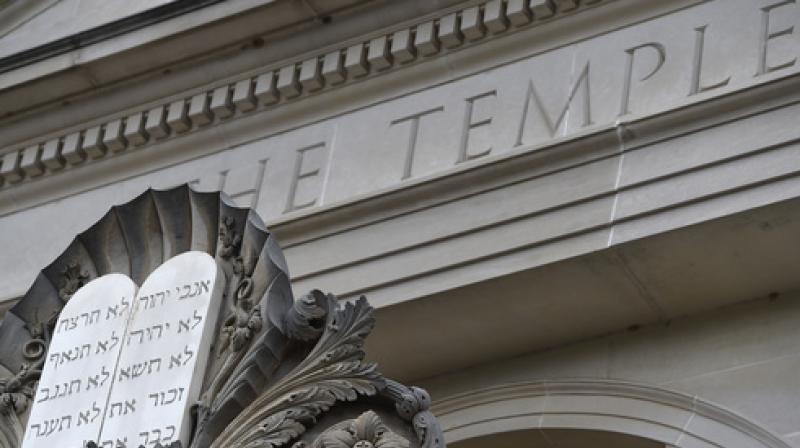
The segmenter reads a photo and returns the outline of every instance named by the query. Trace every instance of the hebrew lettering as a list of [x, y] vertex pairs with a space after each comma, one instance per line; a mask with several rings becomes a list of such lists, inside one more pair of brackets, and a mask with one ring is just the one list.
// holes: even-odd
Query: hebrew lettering
[[191, 422], [189, 409], [197, 400], [213, 331], [219, 306], [211, 306], [213, 296], [219, 299], [215, 289], [217, 266], [213, 258], [204, 254], [189, 253], [177, 256], [154, 271], [142, 285], [132, 306], [134, 310], [123, 341], [116, 374], [104, 418], [104, 426], [99, 440], [106, 441], [127, 438], [131, 446], [163, 444], [178, 440], [187, 441]]
[[[102, 413], [112, 385], [111, 381], [120, 347], [119, 338], [124, 334], [129, 312], [125, 304], [132, 302], [136, 292], [136, 285], [123, 274], [109, 274], [88, 283], [76, 291], [64, 307], [58, 318], [44, 368], [39, 381], [23, 443], [24, 448], [50, 447], [55, 445], [78, 446], [85, 440], [97, 440], [102, 422]], [[108, 313], [109, 307], [114, 308], [114, 312]]]
[[59, 315], [45, 365], [35, 397], [22, 448], [42, 448], [54, 445], [82, 446], [89, 440], [106, 447], [115, 447], [163, 444], [178, 440], [188, 441], [191, 421], [189, 407], [197, 401], [219, 306], [215, 304], [221, 297], [221, 288], [216, 288], [217, 265], [213, 258], [204, 253], [190, 252], [173, 258], [151, 273], [139, 290], [131, 280], [120, 274], [109, 274], [86, 284], [75, 293]]

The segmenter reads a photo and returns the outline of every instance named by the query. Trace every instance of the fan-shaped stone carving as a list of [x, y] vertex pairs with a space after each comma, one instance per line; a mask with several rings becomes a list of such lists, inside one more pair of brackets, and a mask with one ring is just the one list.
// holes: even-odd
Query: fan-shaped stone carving
[[185, 251], [203, 251], [214, 257], [225, 277], [223, 304], [200, 400], [194, 407], [195, 430], [190, 447], [303, 446], [321, 433], [315, 422], [336, 417], [341, 421], [378, 421], [387, 432], [390, 427], [413, 446], [444, 447], [441, 431], [429, 411], [430, 399], [424, 391], [384, 379], [372, 364], [364, 363], [363, 342], [374, 325], [372, 310], [365, 299], [342, 306], [334, 296], [315, 291], [296, 301], [292, 295], [287, 268], [280, 247], [254, 211], [234, 206], [223, 193], [199, 193], [186, 186], [163, 191], [149, 190], [125, 205], [115, 206], [93, 226], [76, 237], [66, 250], [40, 273], [21, 301], [8, 312], [0, 328], [0, 448], [20, 447], [27, 411], [45, 360], [53, 328], [63, 306], [78, 289], [92, 279], [115, 271], [127, 275], [138, 285], [163, 262]]

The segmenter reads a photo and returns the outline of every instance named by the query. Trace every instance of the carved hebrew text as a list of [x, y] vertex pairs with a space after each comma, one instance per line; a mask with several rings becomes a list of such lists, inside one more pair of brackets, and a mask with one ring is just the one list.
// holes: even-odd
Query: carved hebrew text
[[[115, 370], [121, 338], [125, 333], [125, 327], [136, 290], [135, 284], [122, 274], [110, 274], [92, 281], [76, 291], [59, 316], [42, 375], [38, 386], [23, 443], [24, 448], [50, 447], [54, 445], [81, 446], [84, 440], [96, 440], [99, 434], [106, 401], [112, 385], [112, 375]], [[106, 312], [109, 306], [117, 311], [111, 314]]]
[[169, 260], [153, 272], [137, 293], [135, 284], [123, 274], [110, 274], [96, 279], [77, 291], [59, 316], [23, 443], [24, 448], [58, 445], [81, 446], [93, 441], [98, 446], [130, 447], [164, 445], [178, 440], [187, 443], [191, 429], [190, 407], [198, 398], [214, 324], [217, 320], [219, 293], [215, 294], [217, 263], [206, 253], [188, 252]]

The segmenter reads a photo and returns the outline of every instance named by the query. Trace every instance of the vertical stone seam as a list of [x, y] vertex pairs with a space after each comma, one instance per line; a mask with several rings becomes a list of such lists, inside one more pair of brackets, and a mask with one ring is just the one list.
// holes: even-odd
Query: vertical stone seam
[[607, 247], [611, 247], [614, 243], [615, 229], [615, 223], [620, 194], [619, 190], [621, 183], [625, 154], [627, 149], [626, 144], [626, 138], [629, 132], [623, 123], [618, 120], [615, 124], [616, 134], [619, 146], [618, 157], [618, 163], [615, 178], [613, 191], [614, 195], [608, 223], [609, 225], [609, 234], [607, 242]]

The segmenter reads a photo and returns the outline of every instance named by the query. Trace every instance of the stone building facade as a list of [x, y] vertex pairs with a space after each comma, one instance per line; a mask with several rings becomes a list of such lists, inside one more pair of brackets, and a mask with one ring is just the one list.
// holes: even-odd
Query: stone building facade
[[365, 294], [376, 309], [378, 323], [366, 351], [386, 375], [427, 388], [450, 447], [778, 448], [800, 447], [800, 289], [800, 88], [800, 6], [793, 0], [195, 0], [102, 1], [98, 0], [0, 1], [0, 300], [5, 311], [23, 296], [39, 271], [113, 205], [125, 203], [151, 187], [161, 189], [188, 183], [198, 191], [224, 190], [238, 205], [255, 208], [284, 248], [296, 296], [318, 287], [347, 301]]

